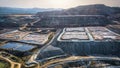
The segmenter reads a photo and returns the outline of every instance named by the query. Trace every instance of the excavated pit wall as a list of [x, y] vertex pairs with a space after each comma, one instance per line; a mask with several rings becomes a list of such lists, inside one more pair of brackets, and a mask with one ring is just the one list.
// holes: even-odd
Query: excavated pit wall
[[96, 41], [98, 42], [93, 41], [87, 42], [71, 42], [73, 41], [67, 42], [69, 41], [65, 42], [61, 41], [57, 41], [56, 45], [53, 46], [61, 48], [65, 53], [66, 53], [70, 55], [77, 55], [81, 56], [92, 55], [110, 55], [119, 56], [120, 58], [120, 42], [110, 41], [102, 41], [104, 42], [100, 41]]

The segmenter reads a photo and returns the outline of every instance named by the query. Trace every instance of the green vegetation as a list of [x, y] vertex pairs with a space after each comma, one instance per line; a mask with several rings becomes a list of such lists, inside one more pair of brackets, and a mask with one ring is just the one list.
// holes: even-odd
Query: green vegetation
[[0, 60], [0, 68], [9, 68], [11, 66], [9, 64], [2, 60]]
[[5, 64], [1, 62], [0, 63], [0, 68], [5, 68]]

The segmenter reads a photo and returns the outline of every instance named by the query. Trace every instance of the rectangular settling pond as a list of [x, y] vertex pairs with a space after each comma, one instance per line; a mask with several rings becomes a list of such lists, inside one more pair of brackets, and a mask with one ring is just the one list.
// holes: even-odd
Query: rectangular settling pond
[[27, 44], [19, 43], [13, 42], [9, 42], [7, 43], [2, 46], [0, 46], [0, 49], [11, 50], [19, 51], [23, 52], [32, 50], [33, 49], [37, 47], [35, 46], [34, 46]]

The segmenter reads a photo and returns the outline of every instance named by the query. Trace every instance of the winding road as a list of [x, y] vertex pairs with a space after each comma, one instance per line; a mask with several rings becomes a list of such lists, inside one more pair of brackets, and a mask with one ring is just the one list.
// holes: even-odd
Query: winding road
[[97, 61], [102, 60], [114, 60], [112, 61], [116, 60], [120, 62], [120, 58], [112, 57], [96, 57], [92, 56], [86, 57], [76, 56], [72, 56], [64, 59], [60, 59], [48, 62], [40, 67], [43, 68], [47, 68], [49, 65], [58, 63], [62, 62], [61, 63], [67, 62], [70, 61], [68, 62], [72, 61], [85, 60], [89, 61], [92, 60], [99, 60]]
[[[0, 59], [3, 59], [7, 61], [11, 64], [11, 67], [9, 68], [21, 68], [21, 64], [16, 62], [14, 62], [9, 59], [2, 56], [0, 56]], [[17, 67], [14, 66], [18, 65], [17, 66]]]

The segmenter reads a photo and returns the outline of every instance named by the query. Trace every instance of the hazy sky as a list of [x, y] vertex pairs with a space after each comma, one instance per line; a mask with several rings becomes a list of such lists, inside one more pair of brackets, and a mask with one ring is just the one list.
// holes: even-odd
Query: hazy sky
[[0, 0], [0, 7], [13, 7], [28, 8], [34, 8], [32, 7], [41, 8], [69, 8], [74, 7], [80, 5], [96, 4], [104, 4], [110, 6], [119, 6], [120, 8], [120, 0]]

